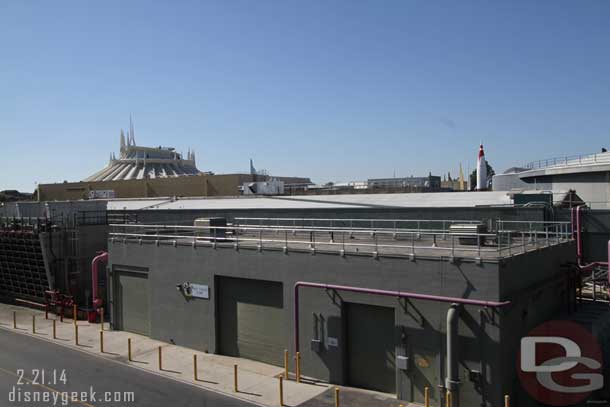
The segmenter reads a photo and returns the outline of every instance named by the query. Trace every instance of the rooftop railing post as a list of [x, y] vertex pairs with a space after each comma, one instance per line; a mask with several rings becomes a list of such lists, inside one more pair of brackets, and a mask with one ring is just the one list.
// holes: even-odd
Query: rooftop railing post
[[411, 253], [414, 257], [415, 253], [415, 236], [413, 232], [411, 232]]

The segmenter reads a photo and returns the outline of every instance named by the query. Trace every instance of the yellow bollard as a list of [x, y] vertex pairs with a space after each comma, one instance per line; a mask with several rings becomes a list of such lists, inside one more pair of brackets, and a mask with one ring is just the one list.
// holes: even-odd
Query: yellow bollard
[[281, 373], [279, 376], [279, 396], [280, 406], [282, 407], [284, 406], [283, 389], [283, 376]]
[[16, 329], [17, 329], [17, 318], [16, 314], [17, 314], [15, 310], [13, 313], [13, 328]]
[[296, 382], [299, 383], [300, 383], [301, 379], [300, 358], [300, 352], [297, 352], [296, 355]]
[[287, 379], [285, 380], [289, 380], [289, 355], [288, 350], [284, 350], [284, 377]]
[[162, 348], [160, 345], [158, 348], [158, 367], [161, 372], [163, 370], [162, 363]]
[[77, 306], [75, 303], [73, 306], [73, 321], [74, 325], [77, 325], [77, 316], [78, 318], [77, 311]]
[[36, 319], [35, 321], [36, 316], [34, 315], [32, 315], [32, 333], [35, 334], [36, 334]]
[[234, 392], [238, 393], [238, 366], [236, 363], [234, 366]]
[[510, 397], [509, 395], [505, 395], [504, 400], [505, 401], [504, 404], [505, 407], [510, 407]]
[[79, 328], [78, 325], [74, 325], [75, 335], [75, 343], [78, 347], [79, 343], [78, 328]]
[[429, 387], [425, 387], [424, 392], [424, 407], [430, 407], [430, 402]]
[[339, 389], [337, 386], [335, 389], [335, 407], [339, 407], [340, 406]]
[[52, 333], [53, 339], [57, 339], [56, 330], [56, 320], [53, 320], [52, 329]]
[[446, 395], [446, 407], [452, 407], [452, 394], [450, 390], [447, 390]]
[[99, 332], [100, 336], [100, 353], [104, 353], [104, 332], [102, 331]]
[[100, 309], [100, 331], [104, 331], [104, 309], [102, 306]]
[[193, 365], [194, 379], [195, 381], [199, 381], [198, 376], [198, 367], [197, 354], [194, 354], [193, 357]]
[[131, 338], [128, 338], [128, 361], [132, 362], [132, 345]]

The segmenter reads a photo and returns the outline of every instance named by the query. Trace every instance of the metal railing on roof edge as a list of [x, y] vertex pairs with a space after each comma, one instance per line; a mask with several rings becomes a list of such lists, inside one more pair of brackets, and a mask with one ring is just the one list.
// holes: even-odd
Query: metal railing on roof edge
[[504, 229], [491, 233], [457, 233], [450, 230], [432, 231], [361, 229], [348, 230], [333, 228], [305, 228], [245, 226], [195, 226], [112, 224], [109, 236], [111, 241], [164, 244], [173, 244], [208, 245], [212, 247], [254, 248], [260, 251], [267, 249], [280, 249], [284, 251], [327, 251], [336, 252], [342, 255], [351, 253], [370, 254], [375, 257], [381, 255], [406, 255], [410, 256], [427, 255], [484, 259], [498, 259], [563, 243], [572, 240], [572, 234], [569, 222], [547, 222], [543, 229], [526, 228], [516, 229]]

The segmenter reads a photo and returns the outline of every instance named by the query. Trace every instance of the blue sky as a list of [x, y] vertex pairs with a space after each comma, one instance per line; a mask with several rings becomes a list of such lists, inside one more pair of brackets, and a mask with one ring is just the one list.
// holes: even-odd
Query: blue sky
[[138, 143], [145, 145], [171, 145], [185, 152], [190, 147], [197, 151], [199, 169], [220, 173], [248, 171], [248, 158], [274, 174], [308, 176], [317, 182], [356, 180], [394, 175], [457, 173], [459, 163], [474, 168], [479, 140], [484, 142], [488, 160], [497, 171], [537, 159], [561, 155], [594, 152], [605, 146], [610, 148], [610, 1], [357, 1], [102, 1], [6, 1], [0, 3], [0, 189], [34, 190], [36, 182], [78, 181], [106, 165], [110, 152], [118, 150], [120, 127], [127, 128], [132, 112]]

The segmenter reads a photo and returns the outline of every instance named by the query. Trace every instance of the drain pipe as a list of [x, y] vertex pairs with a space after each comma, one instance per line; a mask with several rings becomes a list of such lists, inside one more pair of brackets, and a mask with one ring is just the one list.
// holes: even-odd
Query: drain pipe
[[103, 301], [98, 295], [98, 268], [100, 262], [107, 262], [108, 258], [108, 253], [104, 251], [98, 252], [98, 254], [92, 261], [92, 286], [93, 308], [97, 309], [102, 306]]
[[299, 332], [299, 287], [306, 287], [321, 288], [323, 289], [352, 292], [400, 298], [408, 298], [424, 300], [459, 304], [493, 308], [503, 307], [511, 304], [511, 301], [505, 301], [501, 302], [469, 299], [456, 297], [450, 297], [424, 294], [409, 292], [393, 291], [337, 285], [298, 281], [294, 287], [294, 329], [295, 353], [300, 351]]
[[457, 349], [458, 329], [459, 316], [460, 312], [459, 304], [453, 303], [447, 312], [446, 329], [446, 373], [445, 386], [448, 391], [451, 391], [455, 401], [458, 402], [459, 398], [458, 392], [460, 384], [458, 370], [458, 353]]

